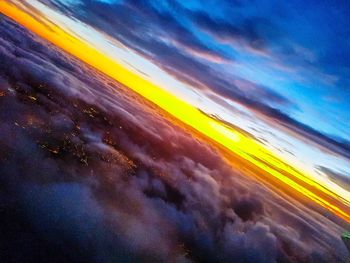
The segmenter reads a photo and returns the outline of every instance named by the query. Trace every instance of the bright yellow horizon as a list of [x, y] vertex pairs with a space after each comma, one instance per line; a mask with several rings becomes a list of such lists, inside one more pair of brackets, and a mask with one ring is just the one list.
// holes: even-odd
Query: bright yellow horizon
[[338, 195], [331, 189], [327, 189], [318, 183], [312, 180], [310, 176], [302, 171], [298, 171], [293, 168], [275, 154], [267, 149], [256, 141], [240, 132], [228, 127], [224, 124], [207, 116], [191, 105], [183, 101], [154, 84], [122, 66], [119, 62], [114, 60], [96, 49], [82, 40], [70, 34], [56, 25], [48, 21], [46, 26], [29, 14], [14, 5], [1, 0], [0, 5], [0, 11], [28, 29], [86, 63], [121, 83], [148, 100], [154, 103], [167, 112], [182, 122], [208, 137], [215, 142], [219, 144], [246, 161], [251, 165], [272, 176], [277, 179], [286, 186], [288, 186], [298, 192], [301, 196], [305, 196], [342, 218], [350, 223], [350, 219], [349, 208], [346, 204], [346, 200]]

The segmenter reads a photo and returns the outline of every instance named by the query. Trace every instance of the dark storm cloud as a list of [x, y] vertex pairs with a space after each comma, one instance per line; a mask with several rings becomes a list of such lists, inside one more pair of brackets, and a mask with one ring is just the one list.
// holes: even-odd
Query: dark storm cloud
[[340, 185], [345, 188], [345, 189], [350, 190], [350, 179], [348, 174], [337, 171], [335, 171], [331, 169], [324, 167], [320, 166], [322, 167], [317, 167], [318, 170], [325, 174], [334, 182]]
[[[232, 14], [227, 17], [218, 17], [205, 11], [195, 11], [190, 13], [190, 17], [199, 30], [203, 31], [214, 37], [220, 43], [232, 45], [237, 48], [244, 49], [252, 54], [256, 54], [274, 61], [272, 66], [283, 71], [295, 71], [297, 67], [304, 67], [311, 64], [316, 58], [312, 51], [307, 48], [298, 45], [290, 40], [277, 21], [273, 20], [277, 18], [282, 19], [285, 14], [284, 6], [276, 2], [276, 8], [269, 11], [276, 13], [275, 16], [268, 16], [264, 13], [255, 12], [249, 15], [244, 14], [244, 11], [235, 11], [233, 6], [226, 4]], [[282, 9], [277, 12], [278, 8]]]
[[275, 193], [256, 181], [243, 175], [226, 162], [215, 149], [185, 129], [179, 128], [166, 119], [161, 111], [121, 85], [97, 72], [45, 42], [39, 40], [21, 27], [1, 16], [0, 21], [0, 152], [0, 257], [11, 262], [173, 262], [343, 262], [349, 254], [339, 237], [342, 227], [326, 217], [311, 204], [305, 205], [280, 193]]
[[307, 143], [313, 143], [324, 151], [332, 153], [350, 159], [350, 142], [330, 135], [324, 134], [318, 131], [307, 125], [297, 121], [286, 114], [277, 109], [272, 109], [268, 108], [261, 104], [256, 104], [254, 108], [252, 107], [256, 112], [258, 114], [269, 123], [276, 125], [277, 124], [284, 128], [286, 132], [294, 134], [298, 138]]
[[[78, 7], [83, 8], [81, 13], [75, 14], [89, 20], [91, 10], [96, 10], [94, 17], [98, 19], [93, 23], [103, 29], [109, 29], [107, 33], [114, 34], [118, 34], [127, 40], [135, 42], [142, 47], [142, 43], [138, 43], [137, 40], [141, 41], [143, 39], [150, 40], [155, 37], [160, 39], [164, 38], [167, 41], [171, 41], [173, 45], [179, 44], [181, 48], [190, 50], [199, 54], [207, 54], [208, 57], [212, 57], [224, 61], [228, 59], [226, 55], [214, 49], [208, 47], [205, 43], [201, 41], [185, 26], [178, 21], [171, 13], [158, 11], [146, 1], [128, 1], [122, 4], [111, 4], [93, 1], [85, 1]], [[118, 33], [111, 29], [117, 26], [122, 31]], [[174, 47], [173, 52], [178, 51]]]
[[244, 46], [247, 46], [258, 51], [263, 52], [266, 48], [267, 43], [264, 37], [268, 37], [259, 32], [259, 27], [264, 27], [270, 26], [270, 21], [266, 19], [257, 17], [252, 19], [246, 19], [241, 22], [237, 25], [228, 22], [223, 20], [213, 18], [205, 12], [194, 12], [191, 16], [194, 22], [200, 29], [205, 31], [212, 35], [217, 39], [224, 42], [239, 43]]

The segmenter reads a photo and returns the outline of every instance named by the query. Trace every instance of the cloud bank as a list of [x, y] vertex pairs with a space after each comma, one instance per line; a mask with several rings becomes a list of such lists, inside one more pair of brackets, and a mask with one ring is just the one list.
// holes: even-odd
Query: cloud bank
[[1, 15], [0, 20], [0, 146], [0, 257], [9, 262], [249, 262], [344, 262], [350, 256], [340, 237], [344, 224], [311, 204], [298, 201], [282, 193], [273, 191], [229, 165], [216, 149], [186, 130], [173, 124], [163, 112], [127, 89], [31, 34]]

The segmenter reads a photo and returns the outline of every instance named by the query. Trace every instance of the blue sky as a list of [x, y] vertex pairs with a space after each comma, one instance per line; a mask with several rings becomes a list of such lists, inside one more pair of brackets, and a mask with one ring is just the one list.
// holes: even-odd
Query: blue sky
[[[229, 40], [224, 43], [210, 39], [206, 43], [213, 48], [221, 48], [237, 62], [245, 67], [232, 73], [234, 74], [266, 86], [286, 97], [296, 106], [291, 109], [281, 109], [285, 112], [288, 112], [299, 121], [309, 124], [321, 131], [348, 139], [349, 121], [349, 89], [347, 78], [349, 67], [349, 30], [347, 26], [349, 22], [348, 16], [349, 6], [345, 3], [326, 3], [322, 5], [316, 2], [295, 1], [289, 4], [279, 1], [274, 4], [269, 1], [257, 1], [253, 4], [248, 5], [242, 4], [234, 5], [220, 1], [208, 1], [205, 6], [196, 1], [189, 1], [184, 5], [191, 10], [199, 10], [224, 25], [241, 24], [245, 19], [256, 23], [252, 25], [263, 42], [262, 52], [268, 53], [269, 59], [250, 50], [236, 50], [241, 48], [242, 43], [236, 43], [235, 39]], [[195, 33], [202, 36], [204, 31], [194, 29]], [[259, 20], [263, 20], [264, 25], [259, 25]]]
[[[181, 42], [183, 48], [197, 48], [199, 52], [206, 52], [226, 59], [221, 65], [209, 60], [200, 62], [213, 68], [223, 68], [226, 77], [233, 79], [242, 78], [273, 91], [289, 100], [289, 105], [272, 105], [293, 118], [323, 133], [344, 139], [349, 140], [349, 103], [350, 93], [347, 79], [350, 63], [348, 18], [347, 13], [350, 9], [346, 2], [326, 2], [322, 4], [302, 1], [283, 2], [252, 1], [248, 4], [244, 1], [208, 1], [204, 4], [200, 1], [168, 1], [81, 1], [74, 11], [76, 16], [112, 35], [121, 35], [125, 42], [130, 41], [134, 46], [141, 45], [137, 48], [148, 50], [142, 43], [136, 43], [136, 38], [130, 39], [116, 28], [113, 32], [102, 15], [104, 11], [110, 22], [118, 18], [113, 9], [133, 12], [144, 24], [134, 28], [137, 35], [139, 29], [149, 28], [148, 35], [155, 28], [161, 32], [170, 31], [162, 36]], [[138, 23], [136, 18], [125, 18], [120, 25], [125, 28]], [[164, 54], [156, 54], [158, 60], [163, 60]], [[75, 6], [74, 1], [69, 1], [68, 6]], [[156, 29], [154, 39], [158, 42]], [[162, 21], [169, 24], [158, 24]], [[168, 62], [155, 61], [164, 64]]]
[[[265, 141], [267, 145], [296, 162], [309, 166], [324, 176], [324, 169], [318, 169], [324, 166], [348, 178], [350, 171], [350, 84], [349, 78], [350, 72], [350, 4], [346, 1], [274, 1], [223, 1], [193, 1], [101, 0], [39, 0], [60, 15], [61, 22], [76, 33], [82, 35], [99, 48], [117, 59], [124, 61], [134, 69], [147, 73], [147, 77], [205, 111], [246, 130]], [[117, 48], [120, 44], [128, 49]]]

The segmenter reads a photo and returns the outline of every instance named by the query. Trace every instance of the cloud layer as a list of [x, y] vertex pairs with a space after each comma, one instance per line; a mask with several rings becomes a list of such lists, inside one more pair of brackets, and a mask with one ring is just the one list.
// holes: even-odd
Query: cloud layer
[[[35, 37], [19, 26], [0, 16], [0, 149], [0, 257], [10, 262], [243, 262], [344, 262], [350, 255], [339, 237], [345, 224], [308, 202], [301, 202], [280, 192], [275, 192], [230, 166], [216, 149], [185, 129], [174, 125], [164, 113], [126, 88]], [[205, 52], [205, 48], [197, 46], [198, 51]]]

